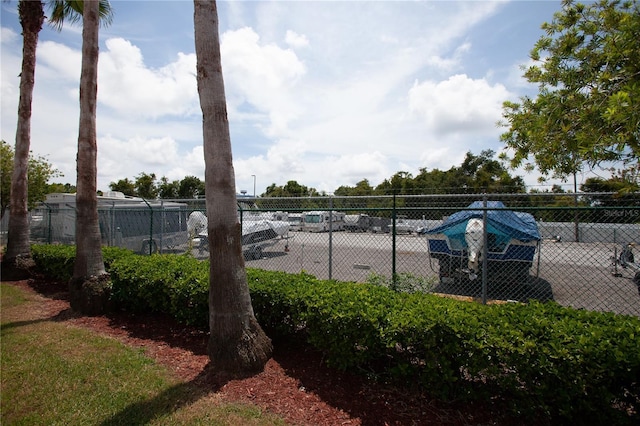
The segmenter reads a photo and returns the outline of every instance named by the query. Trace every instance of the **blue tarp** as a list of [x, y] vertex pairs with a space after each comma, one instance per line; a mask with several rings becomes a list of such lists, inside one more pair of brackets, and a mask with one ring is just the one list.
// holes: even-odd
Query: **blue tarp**
[[[538, 227], [533, 216], [528, 213], [507, 210], [505, 205], [499, 201], [487, 201], [487, 216], [487, 232], [496, 236], [500, 243], [505, 244], [512, 238], [525, 242], [538, 241], [541, 239]], [[469, 205], [467, 210], [463, 210], [455, 213], [448, 217], [440, 226], [427, 230], [421, 232], [425, 234], [445, 234], [447, 237], [458, 240], [464, 244], [464, 236], [468, 220], [472, 218], [483, 218], [483, 201], [476, 201]]]

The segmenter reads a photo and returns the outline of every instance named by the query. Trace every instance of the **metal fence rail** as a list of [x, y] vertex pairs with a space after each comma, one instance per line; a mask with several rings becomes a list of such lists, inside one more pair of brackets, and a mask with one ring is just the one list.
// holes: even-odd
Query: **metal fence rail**
[[[565, 306], [640, 316], [640, 267], [633, 254], [634, 244], [640, 244], [640, 198], [626, 198], [623, 206], [610, 194], [572, 195], [574, 194], [522, 194], [388, 196], [384, 197], [239, 198], [239, 217], [242, 224], [247, 267], [298, 273], [303, 271], [323, 279], [382, 283], [404, 291], [426, 291], [477, 298], [482, 301], [494, 299], [520, 301], [535, 299], [543, 301], [553, 300]], [[101, 204], [100, 222], [104, 245], [122, 246], [141, 252], [189, 253], [201, 259], [208, 258], [205, 200], [147, 201], [142, 205]], [[32, 240], [50, 243], [73, 243], [74, 208], [47, 205], [32, 215]], [[510, 221], [505, 225], [495, 221], [493, 215], [514, 213], [522, 220], [531, 219], [539, 237], [524, 237]], [[477, 215], [441, 233], [429, 233], [450, 219], [472, 212]], [[469, 242], [474, 230], [468, 229], [469, 221], [476, 226], [475, 242]], [[494, 207], [495, 201], [503, 202], [503, 207]]]

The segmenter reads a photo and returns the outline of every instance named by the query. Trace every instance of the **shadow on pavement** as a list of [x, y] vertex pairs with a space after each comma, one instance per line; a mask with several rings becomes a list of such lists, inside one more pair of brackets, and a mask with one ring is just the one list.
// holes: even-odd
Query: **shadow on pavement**
[[[547, 281], [539, 277], [529, 276], [523, 280], [516, 282], [493, 282], [489, 281], [487, 284], [487, 298], [494, 300], [510, 300], [522, 302], [526, 302], [533, 299], [541, 302], [545, 302], [554, 300], [551, 284]], [[478, 298], [482, 298], [482, 282], [480, 278], [472, 281], [467, 279], [460, 279], [450, 283], [440, 283], [434, 288], [433, 292], [440, 293]]]

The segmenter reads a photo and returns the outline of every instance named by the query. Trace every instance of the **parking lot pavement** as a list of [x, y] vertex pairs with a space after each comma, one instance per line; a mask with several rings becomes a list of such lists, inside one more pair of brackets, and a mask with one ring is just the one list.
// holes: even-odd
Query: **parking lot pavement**
[[[552, 299], [565, 306], [640, 316], [640, 295], [629, 271], [624, 271], [620, 277], [613, 277], [610, 258], [614, 255], [615, 244], [562, 242], [558, 243], [543, 242], [530, 271], [540, 289], [539, 293], [544, 300]], [[304, 271], [321, 279], [364, 282], [373, 274], [391, 277], [394, 260], [392, 254], [393, 240], [391, 234], [349, 233], [345, 232], [319, 233], [293, 232], [290, 240], [282, 240], [275, 245], [265, 249], [260, 259], [247, 259], [246, 266], [295, 273]], [[426, 238], [418, 235], [398, 235], [395, 242], [396, 254], [395, 260], [396, 272], [409, 274], [438, 282], [437, 265], [429, 258]], [[200, 258], [208, 256], [207, 251]]]

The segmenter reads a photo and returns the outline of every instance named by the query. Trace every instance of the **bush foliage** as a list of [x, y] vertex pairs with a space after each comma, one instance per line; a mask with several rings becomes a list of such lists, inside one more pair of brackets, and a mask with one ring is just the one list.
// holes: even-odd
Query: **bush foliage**
[[[445, 298], [420, 292], [401, 293], [380, 285], [319, 280], [310, 275], [247, 269], [254, 311], [262, 327], [274, 339], [302, 338], [325, 353], [327, 362], [335, 368], [361, 372], [381, 381], [399, 383], [447, 400], [498, 401], [522, 417], [583, 423], [632, 423], [640, 420], [640, 321], [637, 317], [565, 308], [553, 302], [541, 303], [484, 305]], [[208, 263], [185, 255], [162, 255], [140, 256], [121, 249], [105, 248], [104, 257], [111, 280], [114, 306], [131, 311], [166, 313], [185, 323], [206, 329], [208, 325]], [[71, 278], [74, 254], [72, 246], [33, 246], [33, 256], [39, 269], [46, 275], [63, 280]]]

